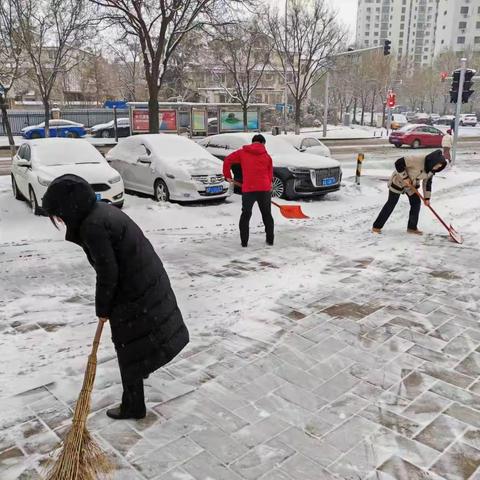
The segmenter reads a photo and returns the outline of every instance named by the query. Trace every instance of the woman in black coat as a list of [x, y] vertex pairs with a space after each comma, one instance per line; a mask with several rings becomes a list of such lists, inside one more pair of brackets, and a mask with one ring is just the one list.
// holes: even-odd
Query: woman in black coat
[[115, 419], [142, 418], [146, 415], [143, 385], [144, 378], [173, 359], [189, 342], [189, 334], [185, 325], [167, 274], [160, 259], [139, 227], [126, 215], [117, 208], [97, 201], [93, 189], [84, 179], [74, 175], [63, 175], [52, 182], [43, 199], [43, 208], [53, 220], [58, 217], [67, 226], [66, 239], [82, 247], [96, 272], [96, 315], [103, 321], [110, 320], [113, 341], [116, 349], [123, 385], [122, 404], [118, 407], [107, 411], [108, 416]]

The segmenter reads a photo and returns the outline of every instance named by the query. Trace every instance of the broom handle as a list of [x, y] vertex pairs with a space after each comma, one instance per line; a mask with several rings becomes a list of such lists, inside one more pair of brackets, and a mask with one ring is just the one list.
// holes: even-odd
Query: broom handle
[[97, 354], [98, 349], [103, 329], [104, 322], [100, 320], [98, 322], [96, 331], [93, 342], [91, 354], [92, 356], [96, 356]]

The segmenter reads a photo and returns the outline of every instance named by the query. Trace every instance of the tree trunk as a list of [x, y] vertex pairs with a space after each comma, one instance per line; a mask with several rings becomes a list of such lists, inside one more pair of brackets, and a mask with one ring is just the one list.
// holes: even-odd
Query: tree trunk
[[295, 101], [295, 133], [296, 135], [300, 134], [301, 120], [301, 101], [297, 99]]
[[383, 105], [382, 118], [382, 127], [385, 128], [386, 124], [385, 125], [386, 119], [386, 104], [384, 101]]
[[16, 152], [15, 144], [7, 111], [6, 94], [8, 92], [4, 92], [4, 94], [0, 96], [0, 105], [2, 117], [2, 122], [7, 135], [10, 147], [11, 154], [12, 160]]
[[375, 105], [376, 95], [374, 91], [372, 94], [371, 117], [371, 126], [374, 126], [374, 115]]
[[156, 83], [156, 78], [153, 85], [149, 85], [149, 99], [148, 103], [149, 117], [149, 133], [159, 133], [160, 129], [159, 118], [159, 111], [158, 98], [159, 88]]
[[355, 96], [354, 103], [353, 112], [353, 116], [352, 123], [355, 124], [357, 123], [356, 119], [357, 109], [357, 99]]
[[50, 119], [50, 110], [49, 99], [47, 98], [48, 99], [43, 99], [44, 111], [44, 115], [45, 129], [44, 127], [45, 133], [45, 138], [51, 137], [50, 136], [50, 131], [49, 127]]
[[361, 104], [362, 109], [361, 116], [360, 125], [362, 126], [364, 125], [365, 113], [366, 103], [366, 99], [362, 99]]
[[244, 132], [248, 132], [248, 105], [244, 104], [242, 107], [243, 113], [243, 126]]

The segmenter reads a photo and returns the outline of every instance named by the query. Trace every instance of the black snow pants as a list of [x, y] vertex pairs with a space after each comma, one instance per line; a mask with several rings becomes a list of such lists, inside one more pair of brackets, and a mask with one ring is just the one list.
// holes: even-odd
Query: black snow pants
[[122, 410], [129, 413], [136, 414], [144, 412], [146, 408], [145, 404], [144, 391], [144, 387], [143, 378], [137, 379], [134, 381], [130, 380], [127, 382], [124, 377], [120, 366], [120, 371], [122, 379], [123, 392], [122, 397]]
[[265, 227], [267, 244], [273, 244], [274, 240], [274, 221], [271, 212], [271, 191], [259, 191], [257, 192], [246, 192], [242, 194], [242, 212], [239, 225], [240, 231], [241, 242], [243, 246], [247, 246], [249, 238], [249, 224], [254, 204], [257, 203], [259, 207]]
[[[390, 190], [389, 191], [389, 196], [387, 201], [378, 216], [373, 225], [373, 228], [382, 229], [396, 206], [401, 195]], [[421, 203], [421, 199], [415, 194], [407, 195], [410, 203], [410, 210], [408, 224], [408, 229], [416, 230], [417, 228]]]

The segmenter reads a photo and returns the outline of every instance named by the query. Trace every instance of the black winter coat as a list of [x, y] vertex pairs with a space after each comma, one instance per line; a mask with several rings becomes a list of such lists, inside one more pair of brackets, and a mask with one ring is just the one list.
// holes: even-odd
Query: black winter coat
[[125, 214], [116, 207], [95, 201], [95, 192], [86, 181], [74, 175], [65, 175], [53, 181], [43, 198], [43, 207], [49, 215], [60, 217], [67, 226], [66, 239], [80, 245], [84, 250], [97, 275], [96, 290], [96, 315], [110, 319], [111, 331], [124, 381], [133, 381], [150, 373], [169, 362], [185, 347], [189, 340], [189, 334], [185, 325], [167, 274], [160, 259], [139, 227]]

